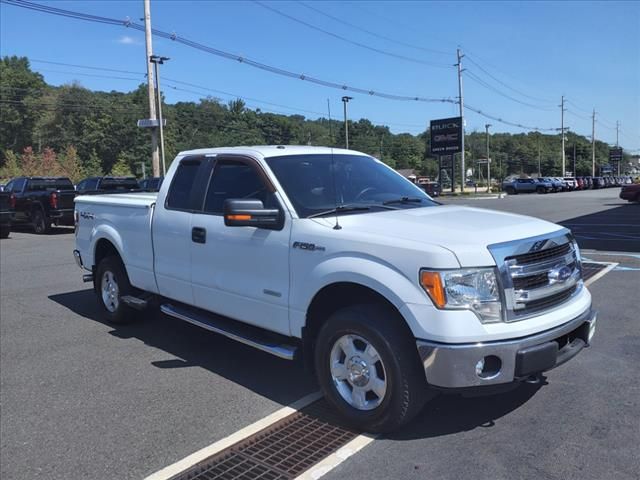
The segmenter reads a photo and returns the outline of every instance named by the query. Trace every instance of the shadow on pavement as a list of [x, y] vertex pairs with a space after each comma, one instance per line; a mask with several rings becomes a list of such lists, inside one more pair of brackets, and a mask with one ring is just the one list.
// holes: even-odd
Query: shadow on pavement
[[509, 391], [494, 395], [478, 397], [465, 397], [461, 395], [447, 394], [440, 395], [426, 404], [422, 412], [406, 427], [399, 431], [384, 437], [395, 440], [408, 440], [443, 436], [471, 430], [478, 428], [490, 428], [495, 425], [495, 421], [517, 409], [531, 398], [546, 382], [542, 381], [538, 384], [531, 384], [523, 383]]
[[140, 318], [130, 324], [120, 325], [112, 324], [103, 319], [92, 289], [83, 290], [48, 296], [51, 300], [85, 318], [114, 328], [109, 333], [115, 337], [124, 339], [135, 338], [154, 348], [160, 349], [176, 357], [175, 359], [150, 362], [155, 368], [168, 369], [198, 367], [203, 368], [243, 386], [258, 394], [282, 405], [286, 405], [318, 389], [313, 376], [305, 370], [301, 362], [283, 360], [187, 323], [166, 316], [155, 310], [140, 314]]
[[11, 228], [12, 232], [28, 233], [29, 234], [41, 236], [51, 236], [69, 234], [74, 234], [74, 228], [72, 227], [58, 226], [60, 227], [54, 226], [52, 227], [50, 233], [46, 234], [36, 234], [31, 226], [27, 225], [19, 224], [12, 224]]
[[572, 231], [578, 242], [580, 248], [607, 251], [630, 252], [640, 252], [640, 204], [626, 203], [628, 204], [620, 204], [615, 208], [566, 220], [559, 223]]
[[[135, 338], [150, 346], [162, 350], [178, 358], [150, 362], [155, 368], [168, 369], [199, 367], [221, 376], [275, 402], [286, 405], [318, 389], [313, 376], [305, 370], [301, 361], [289, 362], [272, 356], [184, 322], [170, 318], [156, 311], [142, 314], [139, 320], [125, 325], [114, 325], [103, 320], [92, 289], [88, 289], [50, 296], [50, 299], [85, 318], [113, 328], [109, 334], [122, 339]], [[515, 410], [533, 396], [543, 383], [536, 385], [525, 384], [499, 395], [469, 398], [458, 395], [441, 395], [428, 402], [423, 411], [408, 427], [388, 437], [400, 440], [448, 435], [481, 427], [491, 427], [495, 420]]]

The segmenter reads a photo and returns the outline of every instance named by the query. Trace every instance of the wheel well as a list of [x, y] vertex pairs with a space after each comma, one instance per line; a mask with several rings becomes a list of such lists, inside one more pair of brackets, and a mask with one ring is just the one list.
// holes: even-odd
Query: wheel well
[[100, 239], [97, 243], [95, 248], [94, 261], [94, 270], [105, 257], [113, 255], [120, 258], [119, 252], [113, 244], [109, 240], [105, 239]]
[[[386, 298], [378, 292], [368, 287], [359, 284], [347, 282], [341, 282], [325, 286], [315, 295], [307, 311], [306, 324], [303, 330], [303, 339], [304, 359], [307, 367], [313, 368], [313, 359], [314, 341], [320, 329], [324, 323], [333, 313], [342, 308], [359, 303], [374, 303], [395, 313], [402, 318], [396, 307]], [[409, 327], [403, 319], [400, 328], [404, 328], [411, 335]]]

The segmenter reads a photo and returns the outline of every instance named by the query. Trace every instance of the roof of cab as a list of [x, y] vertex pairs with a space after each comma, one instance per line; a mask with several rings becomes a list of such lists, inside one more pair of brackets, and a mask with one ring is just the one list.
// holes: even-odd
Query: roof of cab
[[366, 154], [356, 151], [329, 147], [299, 146], [272, 145], [270, 146], [245, 146], [229, 147], [207, 148], [184, 151], [179, 153], [179, 156], [194, 155], [221, 154], [225, 153], [255, 156], [259, 156], [263, 158], [292, 155], [318, 154], [353, 155], [357, 155], [366, 156]]

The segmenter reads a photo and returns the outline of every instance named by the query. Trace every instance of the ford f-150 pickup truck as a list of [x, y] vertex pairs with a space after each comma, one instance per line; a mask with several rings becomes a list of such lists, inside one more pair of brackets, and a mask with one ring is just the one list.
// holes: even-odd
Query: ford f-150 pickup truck
[[530, 217], [459, 206], [443, 206], [379, 160], [355, 151], [316, 147], [269, 146], [201, 149], [183, 152], [175, 158], [158, 193], [78, 196], [75, 202], [76, 262], [87, 271], [83, 279], [93, 282], [99, 303], [107, 319], [119, 323], [136, 317], [136, 311], [158, 304], [164, 314], [205, 328], [286, 359], [303, 358], [315, 373], [327, 400], [356, 426], [369, 431], [390, 431], [410, 421], [434, 391], [454, 391], [504, 385], [532, 378], [569, 360], [588, 345], [595, 331], [596, 317], [588, 290], [583, 285], [580, 251], [569, 230], [558, 225]]

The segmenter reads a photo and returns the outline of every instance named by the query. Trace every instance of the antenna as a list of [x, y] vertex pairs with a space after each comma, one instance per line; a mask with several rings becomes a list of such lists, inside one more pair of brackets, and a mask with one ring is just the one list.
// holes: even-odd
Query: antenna
[[[335, 164], [333, 146], [330, 146], [331, 150], [331, 163], [332, 175], [334, 190], [334, 202], [336, 211], [335, 212], [335, 224], [333, 228], [335, 230], [339, 230], [342, 228], [339, 224], [337, 209], [338, 209], [338, 199], [337, 184]], [[331, 100], [327, 99], [328, 114], [329, 116], [330, 141], [331, 145], [333, 143], [333, 139], [331, 123], [330, 101]]]
[[332, 124], [330, 106], [330, 101], [328, 97], [327, 102], [328, 111], [329, 123], [330, 143], [330, 147], [331, 145], [332, 147], [333, 143]]

